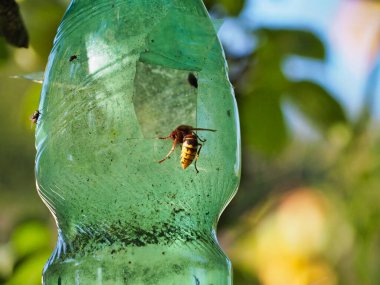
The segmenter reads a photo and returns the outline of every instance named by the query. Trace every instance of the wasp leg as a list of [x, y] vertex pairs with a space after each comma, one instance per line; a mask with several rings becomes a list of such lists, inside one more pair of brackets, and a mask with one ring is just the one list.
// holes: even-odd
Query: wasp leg
[[196, 165], [197, 163], [197, 161], [199, 157], [199, 155], [203, 145], [201, 144], [197, 144], [200, 146], [198, 150], [196, 155], [194, 164], [196, 172], [199, 173], [199, 172]]
[[196, 136], [198, 140], [202, 142], [206, 142], [206, 139], [202, 139], [194, 132], [192, 133]]
[[161, 140], [169, 139], [171, 137], [169, 136], [165, 137], [158, 137], [158, 139], [163, 139]]
[[173, 150], [174, 151], [177, 144], [177, 140], [174, 140], [173, 143], [172, 147], [168, 154], [161, 160], [158, 162], [161, 163], [167, 159], [168, 157], [169, 159], [172, 152], [173, 154]]
[[197, 135], [196, 134], [197, 139], [202, 142], [206, 142], [207, 140], [206, 139], [202, 139]]

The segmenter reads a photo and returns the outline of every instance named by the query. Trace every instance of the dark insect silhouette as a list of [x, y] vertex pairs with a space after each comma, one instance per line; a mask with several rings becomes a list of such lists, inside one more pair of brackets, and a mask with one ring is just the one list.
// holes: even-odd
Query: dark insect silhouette
[[70, 56], [69, 62], [70, 61], [71, 62], [77, 59], [78, 57], [78, 56], [74, 54], [75, 55]]
[[28, 34], [20, 14], [18, 4], [13, 0], [0, 0], [0, 36], [3, 36], [9, 44], [11, 44], [17, 47], [22, 47], [27, 48], [29, 40]]
[[33, 124], [37, 124], [39, 118], [41, 114], [42, 113], [38, 110], [36, 110], [32, 115], [30, 118], [31, 122], [31, 126], [32, 128]]
[[196, 77], [193, 73], [189, 73], [188, 78], [188, 80], [189, 84], [196, 88], [198, 88], [198, 81]]

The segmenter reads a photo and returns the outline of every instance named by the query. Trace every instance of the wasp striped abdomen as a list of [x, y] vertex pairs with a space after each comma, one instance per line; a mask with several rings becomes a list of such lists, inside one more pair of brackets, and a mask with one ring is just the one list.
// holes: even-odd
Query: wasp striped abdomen
[[192, 134], [189, 134], [184, 137], [183, 143], [181, 151], [181, 165], [183, 169], [186, 169], [192, 162], [196, 156], [197, 155], [198, 145], [197, 137]]

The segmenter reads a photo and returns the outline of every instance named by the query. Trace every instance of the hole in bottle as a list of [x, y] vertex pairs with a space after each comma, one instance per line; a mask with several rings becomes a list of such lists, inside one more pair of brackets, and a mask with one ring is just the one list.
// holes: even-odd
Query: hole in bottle
[[[133, 102], [137, 118], [144, 137], [149, 139], [158, 135], [169, 135], [178, 125], [187, 125], [196, 126], [196, 120], [197, 94], [197, 89], [188, 82], [189, 71], [165, 68], [160, 66], [138, 62], [136, 68], [136, 74], [134, 84], [134, 91]], [[192, 76], [196, 77], [194, 71]]]

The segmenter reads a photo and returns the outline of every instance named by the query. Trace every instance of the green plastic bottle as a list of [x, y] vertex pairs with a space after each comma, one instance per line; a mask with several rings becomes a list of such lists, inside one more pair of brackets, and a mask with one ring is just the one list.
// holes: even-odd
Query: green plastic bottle
[[[136, 284], [214, 285], [231, 284], [231, 264], [218, 245], [216, 234], [216, 225], [221, 212], [236, 192], [240, 177], [240, 138], [238, 116], [233, 90], [229, 82], [224, 55], [213, 24], [201, 0], [73, 0], [64, 16], [58, 31], [45, 73], [36, 132], [36, 172], [38, 193], [55, 218], [58, 228], [58, 239], [56, 247], [43, 272], [43, 284], [71, 285], [76, 284]], [[217, 131], [197, 131], [198, 138], [205, 140], [197, 162], [198, 174], [193, 163], [186, 169], [182, 169], [180, 159], [181, 146], [177, 146], [170, 159], [158, 164], [172, 148], [173, 139], [162, 140], [157, 137], [166, 137], [180, 125], [189, 125], [195, 128], [209, 128]]]

